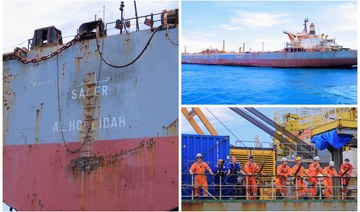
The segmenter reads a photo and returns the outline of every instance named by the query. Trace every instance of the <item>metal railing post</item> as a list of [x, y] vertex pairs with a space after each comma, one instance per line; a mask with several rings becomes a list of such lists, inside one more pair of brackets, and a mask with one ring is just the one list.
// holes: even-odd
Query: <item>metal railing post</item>
[[[271, 189], [272, 193], [271, 191], [272, 195], [272, 200], [274, 200], [274, 191], [273, 193], [274, 189], [274, 176], [272, 176], [271, 179]], [[275, 191], [276, 193], [276, 188]]]
[[153, 28], [154, 21], [153, 18], [154, 20], [154, 15], [155, 14], [151, 13], [151, 28]]
[[194, 188], [195, 190], [194, 185], [194, 175], [191, 175], [191, 184], [192, 182], [191, 187], [192, 188], [191, 191], [192, 191], [191, 194], [191, 199], [194, 200]]
[[219, 198], [221, 201], [222, 197], [222, 177], [220, 174], [220, 194]]
[[341, 199], [343, 200], [344, 199], [344, 195], [343, 191], [344, 189], [343, 182], [342, 178], [344, 177], [340, 177], [341, 189]]
[[249, 190], [251, 190], [247, 188], [249, 188], [248, 185], [248, 177], [246, 177], [246, 183], [245, 187], [246, 191], [246, 200], [249, 200]]
[[297, 180], [298, 182], [296, 175], [295, 177], [295, 187], [296, 197], [297, 201], [299, 197], [298, 196], [298, 189]]
[[319, 184], [319, 197], [321, 201], [322, 197], [322, 193], [321, 188], [321, 183], [325, 182], [324, 181], [324, 177], [322, 177], [322, 180]]

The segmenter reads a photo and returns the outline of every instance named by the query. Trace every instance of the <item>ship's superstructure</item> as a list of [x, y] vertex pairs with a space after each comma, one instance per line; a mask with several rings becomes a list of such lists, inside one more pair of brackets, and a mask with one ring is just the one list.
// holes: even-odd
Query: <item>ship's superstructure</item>
[[312, 22], [310, 25], [310, 29], [308, 33], [307, 26], [308, 19], [307, 17], [304, 21], [304, 28], [302, 32], [298, 33], [293, 33], [285, 31], [284, 32], [289, 38], [290, 42], [287, 42], [285, 46], [284, 51], [307, 51], [305, 52], [314, 51], [318, 51], [322, 52], [329, 51], [348, 51], [351, 49], [349, 48], [344, 48], [340, 45], [335, 42], [335, 39], [330, 39], [327, 35], [323, 33], [319, 35], [317, 35], [315, 30], [315, 26]]

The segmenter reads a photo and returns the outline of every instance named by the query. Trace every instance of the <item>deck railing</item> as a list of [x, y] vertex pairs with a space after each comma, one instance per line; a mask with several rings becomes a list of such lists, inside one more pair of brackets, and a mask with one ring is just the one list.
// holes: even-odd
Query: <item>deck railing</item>
[[[275, 183], [277, 176], [271, 175], [262, 176], [238, 175], [236, 183], [229, 182], [229, 176], [218, 176], [219, 183], [212, 184], [214, 181], [214, 176], [207, 175], [208, 188], [206, 189], [202, 186], [196, 184], [195, 179], [196, 175], [191, 175], [188, 173], [183, 173], [182, 194], [182, 199], [193, 199], [202, 198], [218, 200], [232, 199], [255, 200], [298, 199], [339, 199], [343, 200], [348, 199], [356, 199], [357, 195], [357, 177], [335, 177], [317, 176], [317, 184], [315, 185], [308, 180], [315, 177], [309, 176], [305, 176], [301, 178], [297, 177], [297, 181], [302, 181], [303, 186], [299, 186], [300, 182], [296, 183], [296, 180], [294, 176], [287, 177], [285, 183], [280, 186]], [[258, 191], [256, 195], [252, 194], [253, 190], [250, 184], [250, 178], [256, 179], [256, 185]], [[199, 187], [199, 198], [194, 194], [195, 187]], [[332, 182], [332, 186], [325, 186], [324, 179]], [[348, 186], [344, 184], [345, 178], [349, 180]], [[303, 189], [304, 195], [298, 190]], [[282, 195], [279, 189], [284, 190]], [[313, 191], [313, 196], [311, 193], [311, 188]], [[183, 179], [188, 179], [187, 181]]]

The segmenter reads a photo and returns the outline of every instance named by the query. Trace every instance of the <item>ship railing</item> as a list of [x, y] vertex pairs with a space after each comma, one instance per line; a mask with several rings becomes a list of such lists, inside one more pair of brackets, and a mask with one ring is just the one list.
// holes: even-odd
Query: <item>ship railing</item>
[[[153, 13], [146, 15], [123, 19], [123, 20], [119, 19], [115, 21], [109, 22], [106, 23], [106, 25], [105, 30], [110, 31], [108, 30], [116, 29], [120, 30], [120, 34], [125, 33], [127, 33], [131, 31], [138, 31], [142, 29], [146, 29], [148, 28], [152, 29], [159, 26], [163, 25], [168, 25], [171, 27], [170, 28], [174, 26], [178, 23], [178, 9], [174, 9], [176, 10], [165, 11], [158, 13]], [[109, 29], [109, 25], [115, 25], [114, 28]], [[135, 26], [135, 30], [132, 30], [131, 26]]]
[[[228, 175], [222, 175], [218, 176], [216, 181], [214, 181], [216, 177], [206, 174], [207, 186], [199, 185], [195, 179], [196, 177], [202, 175], [191, 175], [188, 173], [182, 173], [182, 199], [189, 199], [194, 200], [199, 198], [203, 199], [226, 200], [236, 199], [241, 200], [312, 200], [316, 199], [321, 200], [332, 200], [336, 199], [340, 200], [353, 199], [357, 199], [357, 177], [352, 176], [340, 177], [335, 177], [319, 176], [315, 177], [311, 176], [296, 177], [292, 176], [286, 177], [286, 182], [283, 177], [282, 179], [287, 183], [279, 184], [277, 180], [281, 177], [274, 175], [238, 175], [234, 176]], [[228, 179], [231, 177], [238, 177], [236, 182]], [[197, 196], [195, 190], [198, 186], [199, 191]], [[256, 189], [253, 189], [254, 184], [253, 183], [255, 179], [256, 185]], [[252, 194], [257, 189], [257, 195]], [[312, 183], [309, 181], [316, 182], [318, 183]], [[332, 183], [329, 185], [329, 181]]]

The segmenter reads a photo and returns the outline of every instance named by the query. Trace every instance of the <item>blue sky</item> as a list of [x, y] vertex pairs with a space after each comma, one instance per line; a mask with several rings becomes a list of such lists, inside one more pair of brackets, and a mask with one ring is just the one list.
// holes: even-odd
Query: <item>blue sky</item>
[[[245, 141], [245, 146], [254, 146], [255, 137], [258, 135], [261, 143], [263, 142], [264, 147], [269, 147], [269, 143], [273, 142], [271, 137], [263, 131], [237, 114], [226, 107], [206, 107], [231, 130], [240, 140]], [[235, 145], [236, 138], [218, 121], [214, 117], [206, 108], [202, 107], [200, 108], [208, 119], [220, 136], [221, 135], [229, 135], [231, 144]], [[275, 112], [289, 111], [294, 112], [300, 108], [255, 108], [268, 117], [273, 120], [274, 118]], [[194, 130], [181, 113], [182, 129], [182, 134], [196, 134]], [[196, 117], [197, 122], [203, 130], [205, 134], [209, 135], [210, 134]], [[190, 108], [187, 109], [190, 110]]]
[[187, 52], [197, 52], [210, 47], [215, 48], [222, 49], [222, 41], [226, 40], [226, 51], [238, 50], [242, 43], [246, 43], [245, 50], [260, 51], [262, 48], [262, 42], [264, 42], [264, 50], [281, 50], [288, 38], [283, 32], [284, 30], [292, 32], [301, 32], [303, 29], [303, 22], [305, 18], [309, 18], [308, 29], [311, 22], [315, 24], [317, 34], [325, 33], [329, 35], [329, 38], [335, 38], [337, 43], [346, 47], [357, 49], [357, 8], [356, 1], [250, 1], [232, 1], [228, 2], [210, 1], [186, 1], [182, 3], [182, 52], [186, 45]]

